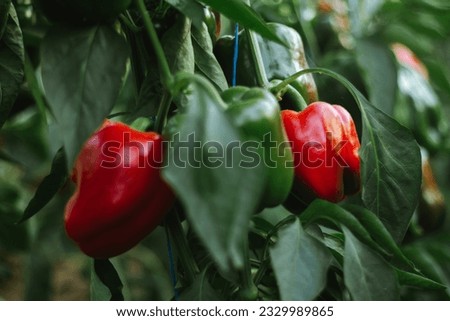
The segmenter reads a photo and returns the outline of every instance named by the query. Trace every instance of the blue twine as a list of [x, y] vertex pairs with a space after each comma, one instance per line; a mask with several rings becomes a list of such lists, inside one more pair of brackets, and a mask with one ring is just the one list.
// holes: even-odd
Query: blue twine
[[234, 46], [233, 61], [232, 80], [232, 85], [233, 87], [236, 86], [237, 80], [237, 67], [239, 48], [239, 25], [237, 22], [235, 25], [235, 33]]
[[167, 244], [167, 248], [169, 260], [169, 271], [174, 291], [174, 298], [177, 302], [179, 298], [179, 294], [176, 287], [177, 279], [175, 268], [175, 264], [174, 259], [172, 247], [169, 234], [167, 226], [165, 230], [166, 234]]

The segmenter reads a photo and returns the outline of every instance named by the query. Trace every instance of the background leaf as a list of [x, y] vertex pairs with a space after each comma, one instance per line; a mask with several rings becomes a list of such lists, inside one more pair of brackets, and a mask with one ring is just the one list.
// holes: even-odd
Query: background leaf
[[0, 128], [2, 127], [6, 120], [19, 92], [19, 88], [23, 80], [24, 74], [24, 48], [23, 44], [22, 33], [14, 6], [10, 6], [9, 17], [7, 20], [3, 34], [0, 40]]
[[356, 55], [358, 64], [361, 71], [369, 94], [369, 100], [377, 107], [388, 115], [392, 115], [396, 97], [397, 87], [397, 70], [393, 54], [385, 44], [378, 40], [373, 38], [367, 38], [363, 39], [358, 39], [356, 43]]
[[305, 232], [302, 227], [299, 220], [294, 220], [296, 221], [278, 232], [279, 237], [277, 242], [270, 250], [270, 255], [272, 264], [280, 292], [281, 299], [290, 301], [297, 300], [304, 301], [316, 299], [326, 285], [327, 271], [331, 262], [331, 256], [326, 247], [320, 242]]
[[370, 300], [399, 300], [399, 288], [395, 273], [392, 267], [387, 264], [382, 257], [375, 253], [369, 248], [363, 244], [347, 229], [343, 228], [345, 238], [344, 261], [344, 282], [351, 294], [353, 300], [359, 300], [363, 301]]
[[125, 41], [109, 26], [97, 26], [89, 28], [64, 28], [59, 26], [52, 29], [47, 35], [42, 46], [42, 79], [46, 96], [57, 122], [67, 156], [68, 168], [70, 169], [83, 143], [95, 129], [99, 127], [103, 119], [108, 115], [114, 104], [120, 90], [128, 53]]
[[[224, 113], [225, 106], [219, 95], [212, 85], [200, 76], [188, 75], [183, 75], [178, 77], [176, 81], [178, 92], [184, 94], [179, 99], [183, 108], [181, 114], [173, 118], [172, 140], [168, 154], [169, 164], [163, 170], [163, 176], [173, 189], [181, 200], [186, 210], [189, 221], [195, 231], [218, 265], [222, 272], [228, 273], [243, 266], [243, 238], [247, 234], [250, 216], [254, 213], [262, 192], [263, 178], [261, 165], [247, 168], [242, 166], [243, 155], [232, 148], [233, 144], [238, 143], [241, 139], [239, 131], [234, 126]], [[209, 152], [206, 143], [212, 142], [225, 153], [222, 162], [212, 165], [208, 160]]]

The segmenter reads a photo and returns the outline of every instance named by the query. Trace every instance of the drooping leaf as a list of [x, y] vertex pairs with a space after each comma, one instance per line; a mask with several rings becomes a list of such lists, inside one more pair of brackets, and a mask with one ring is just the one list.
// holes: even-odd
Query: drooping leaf
[[91, 300], [98, 301], [104, 301], [108, 300], [113, 301], [123, 301], [124, 297], [122, 292], [123, 288], [123, 284], [118, 273], [113, 265], [110, 260], [106, 259], [94, 259], [91, 271]]
[[412, 286], [424, 289], [439, 290], [445, 290], [446, 286], [442, 284], [425, 277], [417, 274], [404, 271], [397, 269], [395, 269], [400, 284], [403, 285]]
[[194, 57], [194, 51], [191, 38], [191, 21], [185, 17], [178, 19], [172, 28], [165, 33], [162, 39], [163, 47], [172, 73], [175, 74], [179, 72], [188, 72], [193, 73], [195, 68]]
[[70, 169], [83, 143], [109, 113], [115, 102], [121, 87], [128, 53], [124, 39], [116, 33], [112, 27], [100, 25], [88, 28], [64, 28], [60, 26], [54, 28], [47, 34], [42, 46], [42, 79], [47, 99], [55, 117], [64, 145], [69, 169]]
[[6, 27], [8, 20], [8, 16], [10, 11], [11, 5], [11, 0], [4, 0], [0, 2], [0, 41], [1, 39], [6, 28]]
[[403, 253], [384, 225], [376, 215], [370, 211], [360, 206], [352, 205], [348, 205], [343, 207], [353, 214], [369, 233], [372, 238], [380, 245], [389, 252], [393, 254], [401, 261], [411, 267], [414, 268], [413, 264]]
[[201, 28], [203, 22], [204, 16], [203, 6], [199, 4], [196, 0], [164, 0], [168, 3], [174, 7], [186, 16], [190, 18], [192, 22], [197, 28]]
[[250, 216], [254, 213], [262, 192], [263, 182], [262, 168], [260, 164], [245, 164], [244, 156], [239, 152], [240, 132], [234, 126], [224, 112], [225, 106], [215, 88], [205, 79], [197, 75], [182, 74], [175, 79], [175, 95], [181, 106], [181, 113], [172, 119], [168, 126], [172, 138], [168, 154], [168, 165], [163, 170], [163, 176], [181, 200], [186, 210], [189, 221], [193, 228], [220, 268], [225, 274], [241, 268], [243, 264], [242, 244], [248, 230]]
[[213, 46], [206, 24], [202, 24], [202, 28], [192, 28], [192, 39], [195, 56], [195, 63], [197, 72], [201, 74], [208, 79], [215, 85], [218, 90], [222, 91], [228, 88], [228, 84], [222, 69], [213, 53]]
[[369, 100], [382, 111], [389, 115], [392, 115], [397, 91], [397, 70], [394, 58], [391, 52], [387, 46], [378, 40], [371, 38], [357, 39], [356, 52], [357, 61], [369, 93]]
[[2, 127], [6, 120], [19, 92], [20, 84], [22, 83], [24, 75], [24, 48], [23, 44], [22, 33], [14, 6], [11, 5], [9, 11], [9, 16], [4, 27], [3, 35], [0, 40], [0, 128]]
[[368, 232], [360, 222], [348, 211], [336, 204], [325, 201], [324, 200], [316, 199], [307, 208], [301, 215], [301, 221], [308, 225], [318, 220], [325, 220], [331, 222], [338, 227], [345, 226], [363, 242], [368, 245], [373, 249], [381, 253], [386, 254], [385, 250], [381, 247], [373, 240]]
[[30, 218], [40, 211], [54, 196], [61, 188], [67, 180], [68, 173], [67, 168], [67, 163], [65, 154], [63, 148], [60, 148], [57, 152], [53, 160], [50, 173], [45, 177], [37, 189], [35, 194], [29, 203], [24, 212], [20, 222], [22, 222]]
[[299, 300], [303, 301], [315, 299], [320, 293], [326, 285], [327, 273], [331, 260], [331, 254], [323, 244], [305, 232], [299, 220], [295, 220], [295, 222], [278, 231], [278, 241], [270, 250], [271, 261], [280, 291], [281, 299], [290, 301], [295, 300]]
[[268, 39], [284, 45], [283, 41], [270, 29], [257, 12], [254, 11], [251, 7], [246, 4], [241, 0], [229, 0], [225, 1], [219, 0], [199, 0], [203, 3], [209, 6], [213, 9], [219, 12], [228, 18], [232, 21], [239, 23], [242, 27], [247, 28], [253, 30], [258, 33], [262, 36]]
[[359, 241], [349, 230], [344, 227], [343, 229], [345, 237], [344, 260], [344, 283], [348, 289], [351, 295], [353, 300], [367, 301], [382, 300], [399, 300], [399, 286], [394, 269], [380, 256]]

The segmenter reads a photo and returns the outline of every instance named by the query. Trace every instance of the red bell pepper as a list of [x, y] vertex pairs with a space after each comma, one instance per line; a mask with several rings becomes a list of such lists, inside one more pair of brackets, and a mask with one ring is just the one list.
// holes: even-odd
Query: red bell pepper
[[84, 145], [76, 160], [72, 177], [77, 186], [74, 194], [66, 205], [65, 214], [65, 226], [68, 236], [75, 241], [84, 253], [95, 258], [109, 258], [120, 254], [130, 249], [138, 243], [158, 225], [172, 205], [174, 197], [170, 189], [160, 177], [160, 169], [163, 158], [163, 143], [162, 138], [159, 134], [152, 132], [139, 132], [122, 123], [106, 120], [98, 131], [93, 134]]

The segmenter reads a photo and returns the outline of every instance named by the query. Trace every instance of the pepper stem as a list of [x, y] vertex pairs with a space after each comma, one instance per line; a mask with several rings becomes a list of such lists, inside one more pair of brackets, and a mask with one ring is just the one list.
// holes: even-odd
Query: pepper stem
[[143, 20], [145, 28], [152, 44], [157, 58], [162, 76], [162, 82], [164, 87], [169, 91], [173, 80], [173, 77], [170, 70], [168, 62], [166, 58], [165, 54], [150, 16], [146, 8], [143, 0], [135, 0], [138, 8]]

